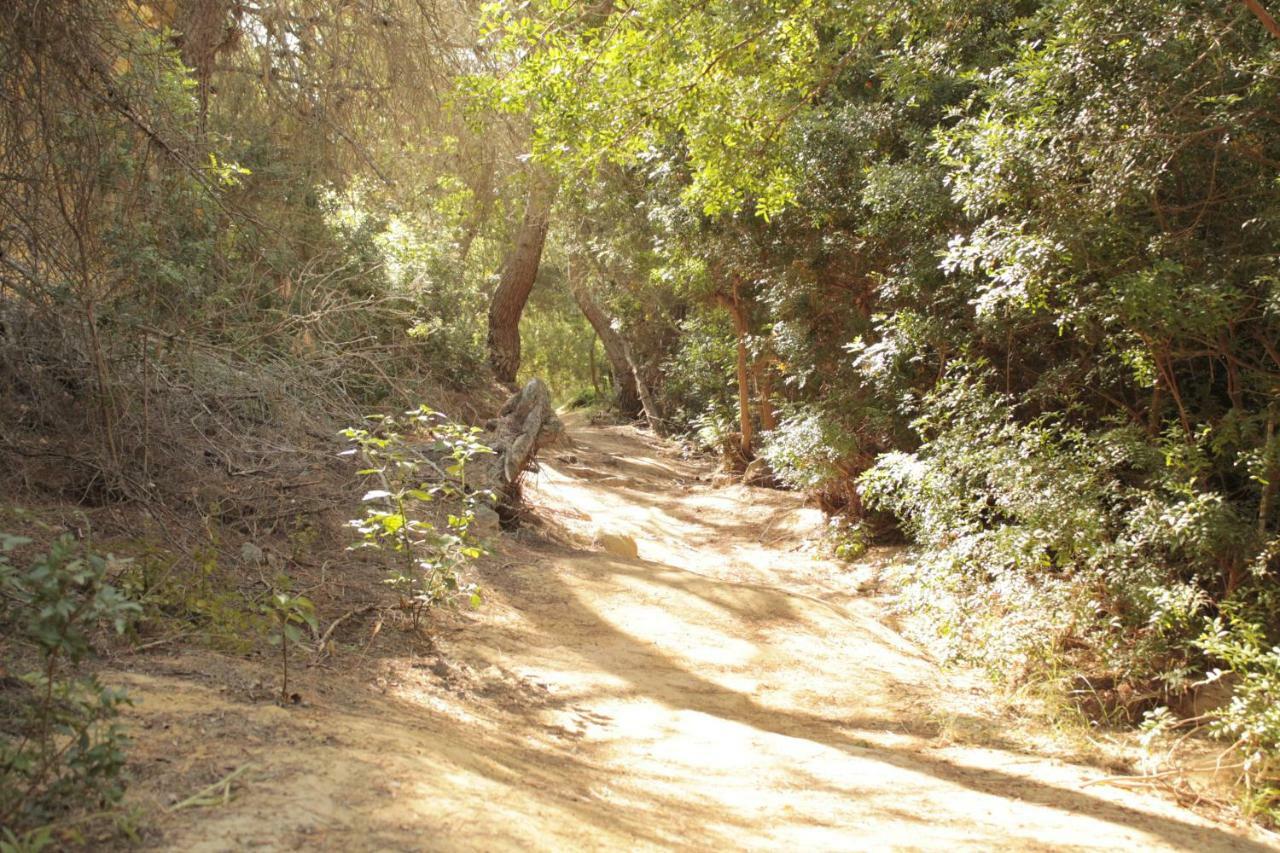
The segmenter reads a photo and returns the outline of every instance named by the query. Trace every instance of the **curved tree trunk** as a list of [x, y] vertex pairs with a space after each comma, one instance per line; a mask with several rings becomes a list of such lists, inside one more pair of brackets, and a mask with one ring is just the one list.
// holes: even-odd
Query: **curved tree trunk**
[[642, 407], [635, 374], [628, 360], [625, 342], [619, 333], [613, 326], [611, 320], [593, 299], [584, 280], [581, 263], [572, 263], [568, 276], [570, 288], [576, 303], [602, 341], [612, 373], [618, 410], [626, 417], [634, 417], [640, 414]]
[[505, 263], [499, 284], [491, 299], [488, 315], [488, 345], [490, 362], [496, 377], [507, 385], [514, 385], [519, 368], [521, 355], [519, 321], [537, 276], [548, 227], [553, 192], [543, 179], [533, 177], [524, 217], [514, 246]]

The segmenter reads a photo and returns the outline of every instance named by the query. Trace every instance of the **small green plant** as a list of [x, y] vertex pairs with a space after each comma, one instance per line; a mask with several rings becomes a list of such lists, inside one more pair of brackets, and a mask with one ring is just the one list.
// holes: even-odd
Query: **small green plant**
[[247, 654], [265, 630], [265, 620], [256, 603], [229, 581], [233, 567], [220, 563], [220, 553], [212, 543], [181, 554], [149, 541], [119, 542], [120, 548], [132, 550], [130, 563], [117, 578], [117, 585], [146, 610], [150, 627], [159, 634], [188, 635], [216, 650], [236, 654]]
[[288, 579], [284, 578], [279, 585], [285, 588], [275, 590], [269, 600], [262, 608], [264, 612], [271, 620], [272, 630], [268, 638], [272, 645], [280, 646], [281, 652], [281, 701], [286, 704], [291, 701], [288, 678], [289, 672], [289, 647], [299, 643], [302, 638], [300, 627], [305, 624], [314, 630], [317, 626], [313, 603], [307, 597], [292, 594], [288, 587]]
[[[400, 608], [409, 614], [416, 630], [426, 609], [464, 597], [477, 606], [481, 597], [475, 586], [461, 582], [460, 567], [484, 554], [471, 532], [478, 507], [493, 500], [491, 492], [469, 490], [466, 479], [467, 467], [476, 457], [494, 452], [478, 440], [480, 429], [454, 424], [425, 405], [405, 413], [403, 418], [374, 415], [372, 429], [350, 428], [341, 433], [355, 445], [348, 454], [360, 453], [369, 465], [358, 473], [374, 479], [378, 487], [367, 490], [362, 499], [370, 505], [362, 518], [349, 522], [360, 533], [360, 540], [354, 547], [381, 550], [396, 555], [386, 582], [400, 594]], [[425, 504], [440, 500], [454, 500], [458, 506], [445, 514], [444, 524], [424, 518]], [[408, 444], [403, 429], [413, 429], [415, 444]]]
[[122, 774], [126, 737], [112, 721], [127, 698], [122, 691], [102, 685], [93, 675], [79, 675], [77, 669], [92, 651], [92, 634], [105, 624], [122, 634], [137, 617], [141, 609], [109, 582], [123, 561], [94, 553], [67, 536], [54, 541], [48, 552], [20, 568], [9, 556], [29, 540], [0, 533], [0, 626], [16, 643], [36, 650], [35, 670], [21, 677], [20, 686], [1, 693], [5, 723], [0, 729], [0, 827], [5, 827], [4, 843], [18, 849], [37, 849], [51, 837], [42, 828], [74, 807], [114, 805], [123, 794]]
[[836, 516], [831, 519], [828, 524], [827, 537], [832, 554], [837, 558], [844, 561], [853, 561], [863, 556], [871, 545], [871, 536], [867, 526], [863, 523]]

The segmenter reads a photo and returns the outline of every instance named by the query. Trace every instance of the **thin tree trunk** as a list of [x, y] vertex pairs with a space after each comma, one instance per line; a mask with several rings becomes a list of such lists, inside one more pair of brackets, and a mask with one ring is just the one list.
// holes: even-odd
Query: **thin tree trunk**
[[594, 393], [597, 400], [600, 398], [602, 391], [600, 384], [600, 375], [597, 362], [596, 353], [596, 343], [599, 335], [593, 334], [588, 347], [588, 352], [590, 371]]
[[[662, 421], [661, 412], [647, 382], [643, 371], [635, 359], [633, 351], [625, 337], [618, 335], [621, 342], [625, 362], [634, 381], [637, 394], [641, 403], [641, 408], [650, 429], [658, 433], [662, 432]], [[604, 264], [596, 256], [588, 254], [588, 258], [601, 276], [607, 280], [612, 281], [611, 274]]]
[[661, 434], [661, 426], [662, 420], [659, 409], [641, 370], [635, 359], [631, 348], [624, 337], [622, 340], [626, 362], [630, 366], [636, 385], [637, 393], [640, 398], [643, 412], [650, 429]]
[[547, 232], [553, 193], [544, 180], [534, 176], [532, 180], [524, 217], [514, 246], [505, 263], [499, 284], [491, 299], [488, 315], [488, 345], [490, 362], [496, 377], [504, 383], [514, 386], [520, 365], [521, 353], [519, 322], [537, 276]]
[[460, 270], [464, 271], [474, 242], [490, 215], [494, 201], [492, 186], [493, 174], [492, 164], [490, 163], [483, 174], [475, 195], [475, 204], [467, 221], [467, 225], [459, 245], [458, 261]]
[[736, 370], [738, 383], [740, 434], [740, 449], [743, 459], [751, 459], [754, 431], [751, 414], [749, 357], [747, 342], [750, 329], [745, 310], [742, 305], [736, 278], [733, 284], [731, 297], [717, 292], [717, 299], [729, 312], [733, 320], [737, 339], [737, 359]]
[[761, 430], [765, 432], [775, 430], [778, 424], [777, 412], [772, 400], [774, 378], [771, 368], [774, 361], [772, 357], [758, 359], [756, 366], [756, 382], [759, 399], [759, 411]]
[[1276, 411], [1273, 407], [1268, 414], [1263, 449], [1264, 457], [1267, 461], [1264, 471], [1265, 484], [1260, 499], [1257, 523], [1258, 536], [1265, 539], [1271, 507], [1277, 486], [1277, 479], [1280, 479], [1280, 463], [1275, 445]]
[[642, 407], [637, 385], [637, 378], [627, 356], [627, 349], [621, 335], [613, 326], [611, 320], [593, 299], [583, 279], [583, 264], [571, 260], [568, 279], [571, 291], [576, 303], [602, 342], [611, 368], [616, 396], [616, 404], [621, 414], [627, 417], [634, 417], [640, 414]]
[[1275, 19], [1258, 0], [1245, 0], [1246, 7], [1253, 13], [1269, 32], [1280, 39], [1280, 26]]

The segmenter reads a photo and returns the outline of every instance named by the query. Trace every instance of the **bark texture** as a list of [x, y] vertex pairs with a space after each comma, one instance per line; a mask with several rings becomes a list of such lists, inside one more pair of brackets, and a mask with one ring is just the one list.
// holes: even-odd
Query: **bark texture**
[[563, 427], [555, 413], [549, 390], [543, 380], [534, 378], [507, 400], [497, 417], [486, 423], [482, 441], [495, 450], [495, 454], [480, 457], [469, 470], [469, 482], [475, 489], [491, 491], [497, 496], [499, 515], [511, 516], [519, 502], [519, 482], [522, 472], [532, 465], [539, 450], [558, 441], [563, 433]]
[[661, 414], [640, 366], [634, 357], [633, 351], [624, 338], [622, 341], [626, 360], [631, 369], [636, 384], [637, 392], [640, 398], [643, 412], [650, 429], [659, 434], [663, 434]]
[[532, 183], [522, 223], [514, 246], [505, 263], [501, 277], [490, 303], [488, 317], [488, 347], [491, 366], [498, 380], [514, 388], [521, 357], [519, 326], [521, 316], [534, 284], [539, 268], [547, 231], [553, 194], [545, 181], [535, 178]]
[[760, 424], [762, 432], [769, 432], [775, 430], [778, 425], [777, 411], [773, 401], [774, 375], [772, 368], [777, 359], [767, 356], [757, 359], [755, 370], [755, 382], [759, 399], [759, 408]]

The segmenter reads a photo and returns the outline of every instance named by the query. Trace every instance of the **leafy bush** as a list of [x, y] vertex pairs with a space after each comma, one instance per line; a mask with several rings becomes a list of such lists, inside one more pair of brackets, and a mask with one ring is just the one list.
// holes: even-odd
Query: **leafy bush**
[[35, 649], [37, 668], [14, 683], [6, 680], [0, 698], [5, 707], [0, 732], [0, 825], [13, 833], [46, 824], [74, 808], [110, 806], [122, 797], [125, 736], [112, 721], [127, 698], [121, 691], [103, 685], [95, 676], [78, 674], [78, 668], [92, 651], [92, 633], [105, 624], [123, 633], [141, 610], [107, 581], [121, 561], [93, 553], [66, 536], [54, 542], [48, 552], [20, 568], [8, 556], [29, 540], [0, 534], [0, 624], [16, 643]]
[[[380, 487], [367, 490], [362, 500], [371, 504], [362, 518], [349, 522], [362, 536], [356, 546], [380, 550], [396, 555], [387, 583], [400, 594], [401, 608], [410, 614], [416, 629], [426, 608], [466, 596], [474, 606], [479, 603], [479, 590], [462, 582], [459, 571], [466, 562], [479, 558], [483, 551], [470, 532], [479, 507], [488, 505], [495, 497], [489, 492], [469, 490], [466, 481], [467, 465], [480, 455], [494, 452], [476, 439], [481, 430], [454, 424], [424, 405], [405, 413], [403, 418], [373, 415], [374, 429], [350, 428], [341, 433], [357, 446], [347, 453], [360, 453], [369, 465], [358, 473], [375, 479]], [[443, 526], [422, 516], [424, 505], [442, 499], [460, 500], [462, 508], [447, 512]], [[414, 428], [414, 444], [399, 430]]]
[[1280, 823], [1280, 644], [1269, 643], [1264, 629], [1257, 623], [1241, 617], [1227, 618], [1215, 617], [1196, 644], [1214, 659], [1222, 662], [1226, 669], [1214, 669], [1209, 673], [1208, 681], [1218, 680], [1228, 672], [1235, 676], [1231, 699], [1225, 706], [1213, 712], [1212, 731], [1231, 742], [1231, 751], [1240, 758], [1240, 775], [1245, 787], [1250, 808]]
[[913, 424], [926, 439], [919, 451], [886, 453], [860, 481], [870, 503], [896, 513], [925, 551], [908, 586], [908, 601], [934, 616], [936, 628], [953, 654], [974, 658], [1005, 675], [1015, 675], [1034, 662], [1056, 663], [1065, 649], [1076, 649], [1074, 664], [1140, 695], [1151, 691], [1174, 695], [1186, 689], [1203, 656], [1195, 646], [1213, 587], [1222, 582], [1220, 564], [1229, 542], [1239, 542], [1240, 526], [1219, 494], [1187, 485], [1174, 456], [1148, 453], [1150, 447], [1123, 428], [1084, 433], [1046, 415], [1026, 422], [1016, 416], [1013, 401], [988, 391], [981, 372], [959, 372], [925, 399], [922, 416]]

